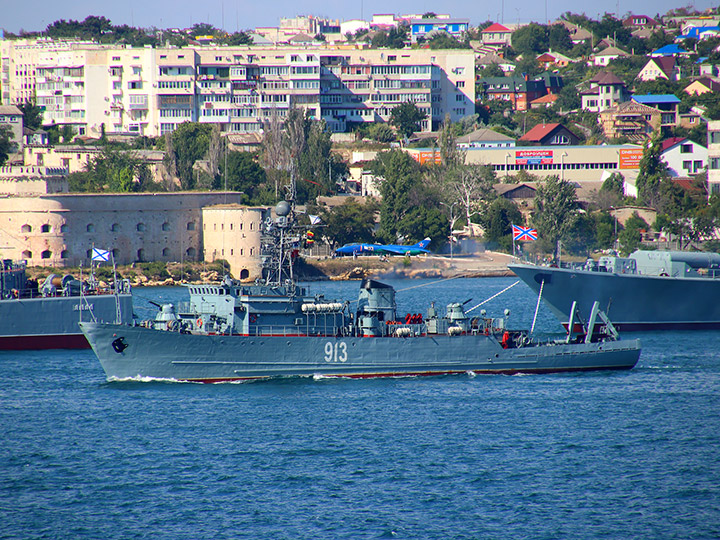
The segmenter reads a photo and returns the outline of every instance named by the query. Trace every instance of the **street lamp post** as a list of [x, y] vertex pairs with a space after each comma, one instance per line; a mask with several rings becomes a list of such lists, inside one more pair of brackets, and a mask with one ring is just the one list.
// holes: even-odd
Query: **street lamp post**
[[564, 181], [564, 173], [565, 167], [564, 160], [568, 155], [568, 153], [567, 152], [563, 152], [560, 157], [561, 157], [561, 180]]
[[449, 226], [450, 232], [449, 238], [450, 244], [450, 249], [451, 261], [453, 258], [453, 236], [454, 214], [454, 206], [458, 203], [456, 201], [449, 205], [441, 201], [440, 204], [449, 208], [450, 210], [450, 228]]

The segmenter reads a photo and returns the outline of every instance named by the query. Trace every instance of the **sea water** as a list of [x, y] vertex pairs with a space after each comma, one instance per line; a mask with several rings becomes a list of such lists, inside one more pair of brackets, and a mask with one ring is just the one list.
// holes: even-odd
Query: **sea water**
[[[423, 539], [699, 539], [720, 538], [720, 332], [660, 332], [642, 334], [643, 352], [638, 366], [631, 371], [519, 376], [459, 376], [362, 380], [292, 379], [237, 384], [147, 383], [109, 383], [91, 351], [0, 352], [0, 539], [336, 539], [414, 538]], [[421, 313], [432, 299], [442, 313], [448, 301], [467, 301], [468, 310], [514, 282], [512, 278], [395, 281], [400, 312]], [[530, 327], [538, 299], [521, 283], [482, 307], [490, 314], [509, 308], [513, 327]], [[183, 288], [136, 289], [137, 315], [151, 317], [150, 303], [184, 300]], [[358, 282], [310, 285], [313, 292], [356, 298]], [[560, 326], [541, 304], [535, 330], [560, 331]]]

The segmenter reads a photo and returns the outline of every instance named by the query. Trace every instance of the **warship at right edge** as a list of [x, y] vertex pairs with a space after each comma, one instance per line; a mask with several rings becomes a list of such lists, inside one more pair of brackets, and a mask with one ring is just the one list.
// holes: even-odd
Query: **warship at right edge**
[[603, 256], [597, 262], [590, 259], [584, 263], [563, 265], [555, 267], [526, 264], [509, 264], [508, 267], [538, 295], [561, 321], [567, 321], [574, 301], [581, 314], [588, 314], [594, 301], [598, 301], [619, 331], [643, 331], [673, 329], [680, 330], [720, 329], [720, 253], [637, 250], [626, 258], [615, 256]]

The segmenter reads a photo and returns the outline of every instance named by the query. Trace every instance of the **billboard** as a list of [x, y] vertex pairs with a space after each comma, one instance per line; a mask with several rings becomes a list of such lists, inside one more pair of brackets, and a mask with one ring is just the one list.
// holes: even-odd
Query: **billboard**
[[643, 148], [621, 148], [619, 151], [619, 169], [638, 169], [643, 153]]
[[516, 164], [520, 165], [539, 164], [553, 164], [553, 150], [543, 149], [538, 149], [534, 150], [528, 149], [526, 150], [515, 150], [515, 156]]

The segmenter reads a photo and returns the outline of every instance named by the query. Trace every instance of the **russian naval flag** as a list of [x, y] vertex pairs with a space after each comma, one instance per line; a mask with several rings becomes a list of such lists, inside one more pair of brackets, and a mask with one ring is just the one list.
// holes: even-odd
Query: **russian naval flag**
[[534, 228], [525, 228], [512, 224], [513, 240], [516, 241], [533, 241], [537, 240], [538, 236], [537, 230]]
[[111, 253], [107, 250], [97, 249], [99, 248], [92, 248], [92, 254], [91, 261], [104, 261], [106, 262], [110, 260]]

